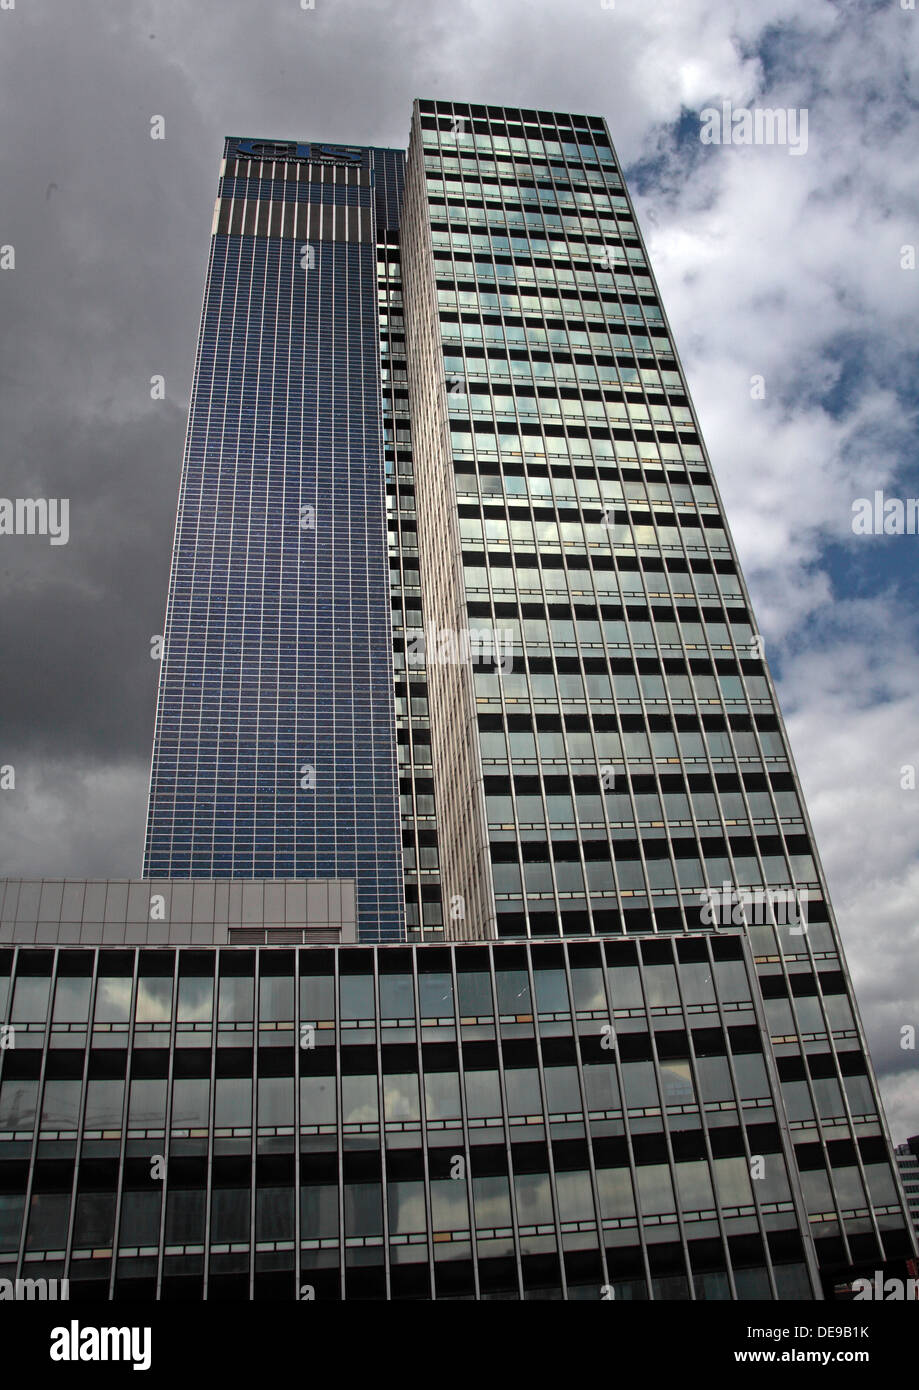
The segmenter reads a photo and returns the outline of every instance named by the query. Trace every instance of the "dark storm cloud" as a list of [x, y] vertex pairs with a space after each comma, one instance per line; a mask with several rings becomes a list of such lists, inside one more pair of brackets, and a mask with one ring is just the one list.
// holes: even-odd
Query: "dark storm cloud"
[[[452, 9], [419, 23], [424, 7], [321, 3], [311, 12], [297, 5], [37, 3], [0, 13], [0, 244], [15, 248], [15, 267], [0, 277], [0, 497], [65, 498], [69, 503], [69, 541], [53, 548], [42, 536], [0, 537], [0, 762], [16, 768], [16, 789], [0, 797], [0, 871], [12, 874], [135, 874], [139, 868], [158, 667], [150, 658], [150, 637], [162, 629], [182, 448], [219, 160], [224, 134], [255, 133], [403, 145], [410, 117], [412, 57], [427, 43], [441, 53], [457, 20]], [[165, 378], [165, 400], [151, 396], [152, 378]], [[150, 138], [158, 117], [166, 138]]]
[[42, 459], [40, 495], [70, 499], [68, 545], [51, 547], [41, 536], [3, 538], [3, 660], [0, 670], [0, 703], [5, 753], [33, 759], [66, 753], [95, 760], [137, 755], [149, 749], [158, 667], [150, 655], [150, 636], [162, 630], [168, 574], [169, 533], [174, 520], [178, 457], [182, 448], [184, 421], [176, 407], [159, 402], [157, 417], [116, 423], [40, 420], [25, 438], [29, 454], [4, 474], [4, 486], [11, 497], [34, 495], [30, 459]]

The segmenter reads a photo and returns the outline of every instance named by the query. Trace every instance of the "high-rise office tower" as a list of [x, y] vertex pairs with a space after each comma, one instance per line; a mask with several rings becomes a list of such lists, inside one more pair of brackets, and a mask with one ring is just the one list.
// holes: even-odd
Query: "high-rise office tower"
[[[427, 673], [446, 932], [454, 939], [686, 931], [743, 924], [758, 973], [805, 1192], [817, 1247], [830, 1260], [873, 1248], [888, 1220], [868, 1211], [893, 1192], [847, 972], [763, 650], [651, 269], [605, 123], [597, 118], [419, 101], [414, 111], [401, 230], [407, 357], [414, 435], [421, 582], [429, 649]], [[431, 641], [481, 627], [499, 632], [492, 664], [434, 659]], [[848, 1191], [860, 1204], [822, 1231], [828, 1191]]]
[[215, 213], [177, 518], [153, 756], [145, 866], [149, 876], [357, 878], [360, 935], [372, 940], [401, 939], [403, 922], [382, 446], [376, 240], [397, 224], [403, 160], [401, 151], [342, 149], [228, 140]]
[[895, 1155], [906, 1198], [909, 1215], [915, 1232], [919, 1235], [919, 1135], [910, 1137], [905, 1143], [896, 1146]]
[[[221, 172], [180, 496], [152, 772], [144, 880], [129, 884], [6, 883], [0, 908], [0, 996], [31, 1045], [0, 1053], [0, 1266], [70, 1278], [79, 1296], [398, 1298], [819, 1298], [878, 1268], [902, 1274], [914, 1249], [862, 1029], [761, 643], [660, 299], [604, 120], [542, 111], [417, 101], [408, 152], [231, 138]], [[166, 1182], [150, 1183], [150, 1154], [169, 1153]]]

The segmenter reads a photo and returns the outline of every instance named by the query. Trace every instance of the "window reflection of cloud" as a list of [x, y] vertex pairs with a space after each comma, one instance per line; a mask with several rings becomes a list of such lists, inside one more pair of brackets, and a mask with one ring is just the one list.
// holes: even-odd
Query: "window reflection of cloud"
[[95, 1022], [127, 1022], [129, 1015], [132, 987], [131, 977], [106, 977], [99, 980], [97, 986], [95, 1013]]
[[140, 978], [138, 982], [138, 990], [136, 1006], [136, 1021], [141, 1022], [169, 1022], [171, 1018], [172, 1004], [172, 978]]
[[213, 1001], [213, 980], [209, 978], [186, 977], [179, 980], [178, 1017], [180, 1022], [208, 1022], [212, 1019]]

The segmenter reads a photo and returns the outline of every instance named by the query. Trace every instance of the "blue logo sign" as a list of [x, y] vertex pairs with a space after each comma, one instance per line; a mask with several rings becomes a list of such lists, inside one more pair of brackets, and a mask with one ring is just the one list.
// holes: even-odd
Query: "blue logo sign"
[[241, 140], [237, 142], [236, 153], [240, 155], [263, 159], [290, 159], [324, 163], [360, 164], [362, 155], [360, 150], [321, 144], [302, 144], [294, 142], [287, 142], [252, 140]]

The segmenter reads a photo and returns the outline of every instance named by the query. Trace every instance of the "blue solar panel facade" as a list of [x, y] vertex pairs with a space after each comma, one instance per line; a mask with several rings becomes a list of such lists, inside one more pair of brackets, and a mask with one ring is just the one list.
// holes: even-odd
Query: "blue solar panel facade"
[[403, 935], [403, 892], [396, 760], [389, 574], [385, 516], [376, 242], [397, 215], [404, 158], [402, 152], [227, 140], [214, 223], [176, 527], [154, 745], [144, 871], [150, 877], [355, 878], [362, 939], [395, 941]]

